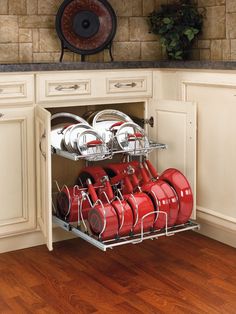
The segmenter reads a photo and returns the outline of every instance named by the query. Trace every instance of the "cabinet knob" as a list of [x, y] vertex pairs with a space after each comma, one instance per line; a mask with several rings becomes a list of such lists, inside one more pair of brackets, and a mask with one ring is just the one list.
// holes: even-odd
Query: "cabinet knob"
[[0, 113], [0, 118], [1, 118], [5, 115], [3, 113]]

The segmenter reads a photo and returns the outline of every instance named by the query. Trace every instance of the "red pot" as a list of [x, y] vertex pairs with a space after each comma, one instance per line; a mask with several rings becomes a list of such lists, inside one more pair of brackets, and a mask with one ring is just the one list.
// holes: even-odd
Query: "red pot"
[[155, 215], [154, 228], [155, 229], [161, 229], [165, 227], [168, 220], [170, 210], [168, 197], [167, 196], [160, 185], [156, 182], [148, 182], [150, 183], [146, 183], [141, 186], [143, 192], [147, 193], [150, 199], [151, 198], [154, 205], [154, 210], [160, 212]]
[[166, 195], [168, 199], [169, 205], [168, 224], [169, 227], [174, 225], [176, 222], [178, 216], [179, 210], [179, 203], [177, 194], [173, 188], [166, 182], [158, 179], [160, 177], [159, 176], [156, 169], [155, 168], [149, 160], [146, 160], [144, 164], [145, 167], [146, 165], [148, 169], [151, 174], [152, 178], [155, 179], [159, 186], [161, 186], [162, 189]]
[[[128, 194], [124, 196], [126, 200], [131, 207], [133, 211], [134, 219], [133, 233], [136, 234], [136, 233], [140, 233], [142, 229], [142, 224], [143, 226], [143, 231], [145, 232], [150, 231], [153, 227], [155, 215], [151, 213], [155, 211], [152, 201], [148, 196], [148, 195], [142, 192], [137, 192], [133, 194]], [[151, 214], [147, 216], [148, 217], [143, 218], [146, 214]]]
[[107, 176], [105, 176], [103, 181], [103, 185], [98, 189], [99, 197], [102, 201], [109, 202], [114, 208], [116, 212], [118, 217], [119, 227], [118, 236], [121, 236], [120, 237], [129, 235], [132, 230], [133, 224], [133, 213], [131, 208], [127, 201], [121, 199], [117, 196], [115, 197], [109, 180]]
[[143, 233], [144, 232], [150, 231], [153, 227], [155, 215], [153, 212], [155, 211], [154, 206], [151, 200], [147, 194], [140, 191], [135, 193], [133, 192], [134, 188], [136, 188], [138, 183], [138, 179], [134, 173], [132, 174], [133, 186], [128, 176], [127, 174], [126, 177], [126, 182], [128, 183], [126, 187], [128, 189], [128, 193], [124, 195], [124, 197], [127, 201], [131, 207], [133, 211], [134, 219], [133, 233], [140, 233], [143, 229]]
[[[82, 197], [82, 193], [80, 189], [76, 186], [74, 187], [70, 187], [64, 186], [62, 190], [58, 193], [56, 201], [58, 214], [61, 218], [69, 222], [78, 222], [78, 214], [80, 209]], [[82, 204], [82, 215], [84, 219], [87, 219], [88, 215], [88, 211], [90, 210], [91, 206], [88, 200], [89, 199], [84, 199], [83, 203]]]
[[90, 210], [88, 214], [88, 220], [90, 228], [93, 233], [99, 237], [99, 239], [104, 240], [115, 239], [117, 236], [119, 227], [118, 222], [118, 218], [115, 210], [112, 205], [108, 204], [110, 203], [105, 203], [98, 199], [96, 192], [90, 180], [87, 181], [88, 189], [89, 193], [94, 203], [94, 205]]
[[143, 192], [147, 193], [150, 198], [151, 198], [155, 208], [155, 211], [158, 211], [154, 223], [154, 228], [157, 229], [161, 229], [165, 227], [166, 227], [168, 219], [170, 212], [169, 200], [168, 197], [165, 192], [160, 185], [156, 182], [151, 181], [150, 176], [149, 178], [146, 174], [145, 169], [141, 163], [140, 166], [140, 171], [142, 175], [142, 177], [141, 188]]
[[124, 236], [128, 236], [132, 231], [134, 222], [134, 218], [132, 209], [127, 201], [123, 200], [115, 200], [111, 203], [112, 205], [116, 211], [118, 217], [119, 225], [118, 236], [122, 237]]
[[186, 223], [189, 219], [191, 215], [193, 208], [193, 196], [191, 188], [189, 183], [185, 176], [179, 171], [176, 169], [171, 168], [166, 170], [161, 174], [160, 179], [166, 182], [172, 186], [176, 192], [178, 197], [179, 203], [179, 211], [178, 216], [176, 222], [176, 224], [181, 224]]
[[101, 183], [101, 179], [105, 176], [108, 176], [102, 167], [94, 166], [96, 167], [87, 167], [83, 168], [81, 172], [80, 172], [76, 182], [76, 184], [81, 185], [81, 184], [85, 185], [88, 178], [89, 179], [91, 180], [93, 184], [99, 184]]

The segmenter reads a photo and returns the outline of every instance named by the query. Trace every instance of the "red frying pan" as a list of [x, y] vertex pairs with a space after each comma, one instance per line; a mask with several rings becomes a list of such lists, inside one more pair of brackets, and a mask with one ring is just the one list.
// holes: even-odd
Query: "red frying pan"
[[181, 224], [186, 223], [189, 219], [191, 215], [193, 208], [193, 196], [191, 188], [189, 183], [185, 176], [179, 171], [176, 169], [171, 168], [166, 170], [161, 174], [160, 179], [166, 182], [173, 187], [177, 194], [179, 202], [179, 211], [178, 216], [176, 222], [176, 224]]

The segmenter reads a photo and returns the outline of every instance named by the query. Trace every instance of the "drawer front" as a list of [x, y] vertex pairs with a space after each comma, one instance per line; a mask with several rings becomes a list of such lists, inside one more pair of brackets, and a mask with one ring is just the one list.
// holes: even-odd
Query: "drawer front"
[[4, 74], [0, 76], [0, 105], [5, 106], [12, 105], [25, 104], [29, 104], [33, 103], [34, 99], [34, 75], [15, 75], [17, 74], [11, 75], [4, 75]]
[[115, 75], [113, 74], [106, 78], [106, 92], [108, 95], [111, 94], [119, 96], [119, 95], [130, 96], [134, 97], [134, 95], [152, 96], [152, 73], [150, 72], [146, 72], [140, 71], [136, 73], [134, 72], [124, 72], [120, 74], [120, 76]]
[[91, 78], [80, 75], [73, 73], [69, 74], [69, 73], [59, 73], [54, 74], [41, 74], [37, 75], [36, 83], [37, 85], [37, 102], [39, 103], [62, 102], [66, 102], [76, 100], [81, 98], [83, 99], [91, 96]]

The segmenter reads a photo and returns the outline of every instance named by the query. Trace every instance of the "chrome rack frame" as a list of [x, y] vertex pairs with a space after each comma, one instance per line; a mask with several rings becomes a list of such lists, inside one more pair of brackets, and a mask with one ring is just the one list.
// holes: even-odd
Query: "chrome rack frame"
[[[75, 161], [84, 160], [95, 161], [99, 161], [108, 159], [112, 159], [113, 156], [117, 154], [121, 154], [125, 153], [127, 154], [131, 153], [131, 154], [135, 151], [133, 150], [126, 150], [126, 151], [115, 149], [111, 149], [108, 153], [103, 156], [99, 154], [93, 153], [85, 156], [74, 153], [70, 153], [70, 152], [64, 150], [56, 149], [53, 146], [51, 149], [52, 154], [55, 154], [62, 157]], [[167, 149], [167, 145], [166, 144], [156, 143], [152, 141], [150, 141], [150, 143], [149, 147], [143, 148], [143, 155], [145, 155], [149, 153], [155, 149]], [[142, 149], [139, 148], [138, 150], [140, 153]]]
[[[142, 222], [141, 233], [130, 236], [123, 237], [104, 241], [100, 241], [96, 236], [92, 235], [81, 230], [80, 227], [77, 227], [53, 215], [53, 223], [65, 230], [71, 232], [89, 243], [103, 251], [107, 251], [107, 249], [112, 249], [116, 247], [128, 244], [138, 244], [146, 240], [150, 239], [152, 240], [157, 239], [162, 236], [172, 236], [178, 233], [190, 230], [200, 230], [200, 225], [193, 221], [189, 220], [187, 223], [170, 227], [166, 227], [160, 230], [147, 232], [143, 232], [143, 219]], [[146, 215], [153, 214], [154, 213], [150, 213]]]

